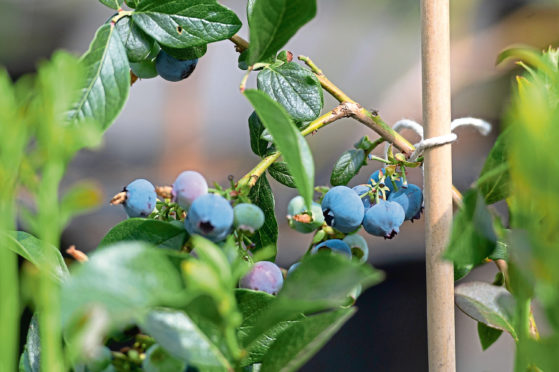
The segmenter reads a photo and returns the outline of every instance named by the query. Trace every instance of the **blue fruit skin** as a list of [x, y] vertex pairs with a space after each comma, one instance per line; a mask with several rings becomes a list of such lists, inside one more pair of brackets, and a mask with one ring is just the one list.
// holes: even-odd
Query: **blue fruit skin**
[[344, 255], [351, 259], [352, 255], [350, 247], [343, 241], [339, 239], [333, 239], [322, 242], [311, 249], [311, 254], [316, 254], [323, 250], [328, 250], [332, 252]]
[[363, 263], [367, 261], [369, 254], [369, 250], [368, 245], [365, 239], [361, 235], [357, 234], [351, 234], [346, 236], [343, 240], [350, 248], [353, 257]]
[[197, 234], [205, 237], [214, 242], [218, 242], [224, 240], [231, 231], [234, 220], [234, 216], [233, 209], [227, 200], [221, 196], [216, 194], [205, 194], [194, 200], [188, 212], [185, 222], [185, 228], [191, 234]]
[[243, 288], [261, 291], [274, 295], [276, 295], [283, 286], [283, 275], [280, 268], [272, 262], [266, 261], [260, 261], [255, 263], [249, 272], [240, 280], [240, 287]]
[[[288, 222], [290, 227], [301, 233], [310, 233], [314, 231], [322, 225], [324, 221], [324, 218], [320, 204], [312, 201], [311, 209], [310, 213], [313, 221], [309, 223], [305, 223], [296, 221], [291, 218], [290, 217]], [[289, 202], [288, 207], [288, 215], [292, 217], [296, 215], [300, 214], [306, 211], [306, 208], [303, 196], [296, 196]]]
[[363, 195], [371, 191], [372, 190], [370, 186], [368, 185], [358, 185], [352, 188], [352, 190], [356, 192], [361, 198], [363, 204], [365, 209], [366, 210], [371, 207], [373, 203], [371, 202], [370, 195], [364, 196], [366, 197], [361, 197]]
[[399, 232], [399, 228], [404, 221], [405, 217], [405, 213], [401, 205], [395, 202], [380, 200], [378, 204], [376, 204], [366, 212], [363, 222], [363, 227], [369, 234], [386, 238], [391, 239]]
[[180, 81], [190, 76], [194, 70], [197, 64], [198, 59], [188, 60], [183, 61], [175, 58], [166, 53], [165, 51], [161, 50], [158, 55], [156, 59], [156, 68], [157, 72], [163, 79], [174, 82]]
[[202, 195], [207, 194], [208, 190], [207, 180], [199, 173], [195, 171], [182, 171], [177, 177], [172, 186], [172, 200], [180, 205], [183, 209], [188, 209], [195, 199]]
[[237, 205], [233, 208], [234, 214], [234, 223], [235, 227], [239, 229], [247, 232], [252, 233], [262, 227], [265, 221], [265, 217], [263, 211], [257, 206], [253, 204], [246, 203], [242, 203]]
[[396, 202], [401, 205], [405, 212], [405, 220], [419, 219], [422, 207], [423, 201], [423, 197], [422, 190], [416, 185], [412, 184], [408, 184], [408, 188], [403, 188], [396, 192], [391, 194], [388, 198], [389, 202], [390, 201]]
[[361, 225], [364, 215], [365, 209], [360, 197], [355, 191], [345, 186], [336, 186], [327, 192], [322, 202], [321, 206], [326, 223], [336, 229], [344, 233], [349, 233], [355, 231]]
[[126, 199], [123, 205], [126, 212], [129, 217], [146, 217], [152, 213], [155, 207], [157, 198], [154, 186], [148, 181], [144, 179], [136, 179], [126, 186], [124, 189], [126, 193]]
[[[385, 167], [381, 169], [385, 177], [385, 186], [387, 186], [388, 187], [390, 191], [386, 192], [386, 197], [388, 197], [392, 191], [393, 193], [394, 191], [394, 186], [389, 177], [387, 176]], [[376, 182], [380, 181], [379, 180], [379, 170], [378, 170], [371, 174], [369, 178], [369, 184], [373, 185], [372, 184], [371, 180], [373, 180]], [[403, 185], [403, 182], [401, 178], [397, 180], [394, 180], [394, 182], [398, 188], [399, 189], [401, 189]]]

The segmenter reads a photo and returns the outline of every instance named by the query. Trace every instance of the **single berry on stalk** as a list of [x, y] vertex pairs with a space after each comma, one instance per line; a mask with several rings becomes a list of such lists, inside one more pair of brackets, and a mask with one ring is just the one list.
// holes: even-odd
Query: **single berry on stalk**
[[173, 57], [167, 53], [163, 50], [161, 50], [158, 55], [156, 59], [156, 69], [158, 73], [163, 79], [174, 82], [180, 81], [190, 76], [194, 70], [197, 64], [198, 59], [186, 60], [180, 60]]
[[234, 226], [238, 229], [252, 234], [254, 232], [262, 227], [265, 221], [265, 217], [263, 211], [257, 206], [253, 204], [247, 203], [242, 203], [237, 205], [233, 208], [234, 216]]
[[346, 236], [343, 240], [350, 248], [353, 257], [357, 259], [362, 263], [367, 261], [369, 254], [369, 250], [368, 245], [365, 239], [361, 235], [354, 233], [356, 234], [351, 234]]
[[[290, 227], [301, 233], [311, 233], [322, 225], [324, 221], [324, 218], [320, 204], [312, 201], [311, 210], [307, 211], [303, 196], [296, 196], [288, 203], [288, 223]], [[309, 222], [306, 221], [308, 218]]]
[[205, 237], [214, 242], [218, 242], [224, 240], [231, 231], [233, 226], [234, 216], [233, 209], [227, 200], [221, 196], [216, 194], [205, 194], [195, 199], [188, 212], [185, 222], [185, 228], [191, 234], [197, 234]]
[[207, 194], [208, 190], [207, 180], [199, 173], [195, 171], [184, 171], [179, 174], [172, 186], [172, 200], [177, 203], [183, 208], [187, 210], [197, 197]]
[[395, 202], [381, 200], [369, 209], [365, 214], [363, 222], [363, 227], [369, 234], [383, 237], [386, 239], [391, 239], [399, 232], [399, 228], [405, 220], [405, 213], [401, 205]]
[[148, 217], [153, 211], [156, 204], [156, 194], [154, 186], [148, 181], [144, 179], [136, 179], [126, 186], [123, 191], [126, 192], [126, 199], [123, 204], [125, 211], [129, 217]]
[[323, 251], [344, 255], [351, 259], [352, 253], [350, 247], [343, 241], [339, 239], [330, 239], [319, 244], [315, 246], [311, 249], [311, 254], [316, 254]]
[[240, 287], [253, 290], [266, 292], [275, 296], [283, 286], [283, 276], [280, 268], [272, 262], [266, 261], [259, 261], [254, 264], [251, 269], [240, 281]]
[[388, 199], [390, 201], [396, 202], [401, 205], [405, 212], [405, 220], [410, 220], [419, 219], [421, 213], [423, 201], [423, 197], [422, 190], [416, 185], [412, 184], [408, 184], [408, 188], [403, 188], [396, 192], [391, 194]]
[[336, 186], [328, 191], [324, 197], [321, 205], [325, 221], [330, 226], [344, 233], [349, 233], [354, 231], [361, 225], [364, 215], [365, 208], [361, 199], [355, 191], [345, 186]]

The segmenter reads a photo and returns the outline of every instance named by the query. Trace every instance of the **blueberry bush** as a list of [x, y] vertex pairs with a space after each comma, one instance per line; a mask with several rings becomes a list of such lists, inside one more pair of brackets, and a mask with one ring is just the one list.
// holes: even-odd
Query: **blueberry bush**
[[[366, 263], [371, 251], [359, 230], [386, 239], [394, 239], [404, 221], [420, 218], [424, 198], [420, 187], [407, 183], [407, 171], [422, 166], [423, 159], [409, 160], [415, 148], [382, 120], [378, 113], [367, 110], [339, 89], [310, 58], [282, 50], [290, 38], [316, 14], [316, 0], [248, 0], [247, 7], [249, 42], [236, 35], [242, 24], [235, 13], [213, 0], [99, 0], [117, 12], [99, 28], [88, 50], [80, 59], [61, 51], [39, 66], [37, 74], [12, 82], [5, 71], [0, 71], [0, 241], [1, 281], [0, 332], [4, 344], [0, 351], [0, 370], [100, 372], [123, 371], [294, 371], [304, 364], [355, 312], [354, 301], [364, 289], [381, 281], [383, 274]], [[479, 338], [486, 349], [505, 331], [518, 342], [517, 369], [559, 370], [553, 353], [559, 346], [558, 334], [539, 338], [530, 308], [531, 299], [538, 298], [554, 331], [559, 323], [559, 278], [553, 269], [558, 260], [556, 246], [558, 168], [552, 153], [541, 154], [537, 148], [553, 149], [556, 138], [552, 125], [557, 119], [558, 53], [514, 48], [503, 53], [500, 58], [521, 57], [528, 74], [518, 78], [518, 86], [506, 120], [509, 126], [498, 140], [475, 187], [465, 195], [445, 258], [454, 262], [457, 280], [487, 260], [496, 262], [501, 272], [493, 283], [461, 283], [456, 290], [458, 307], [479, 322]], [[240, 91], [255, 110], [247, 120], [251, 149], [260, 160], [247, 174], [225, 185], [209, 185], [203, 174], [187, 169], [166, 185], [155, 186], [143, 177], [132, 181], [113, 197], [111, 204], [122, 206], [129, 218], [113, 227], [89, 257], [73, 247], [67, 251], [76, 261], [68, 267], [59, 250], [61, 232], [72, 218], [100, 204], [102, 196], [94, 185], [81, 181], [59, 196], [59, 184], [71, 159], [82, 149], [96, 147], [125, 104], [131, 85], [139, 79], [159, 78], [183, 84], [203, 59], [208, 43], [232, 41], [239, 55]], [[333, 165], [331, 187], [315, 187], [312, 154], [304, 137], [344, 117], [353, 118], [377, 132], [379, 139], [362, 138]], [[311, 245], [299, 261], [286, 271], [275, 264], [278, 234], [274, 197], [267, 177], [299, 192], [288, 204], [288, 226], [303, 234], [313, 234]], [[34, 311], [21, 356], [17, 350], [21, 308], [30, 307]], [[346, 186], [373, 159], [382, 166], [353, 189]], [[510, 211], [507, 223], [488, 205], [506, 199]], [[371, 152], [386, 141], [390, 144], [387, 158], [374, 157]], [[324, 91], [339, 101], [339, 105], [324, 113]], [[256, 88], [247, 88], [248, 74], [257, 74]], [[25, 193], [30, 204], [15, 203], [20, 192]], [[18, 218], [29, 233], [15, 229]], [[26, 260], [19, 271], [17, 254]]]

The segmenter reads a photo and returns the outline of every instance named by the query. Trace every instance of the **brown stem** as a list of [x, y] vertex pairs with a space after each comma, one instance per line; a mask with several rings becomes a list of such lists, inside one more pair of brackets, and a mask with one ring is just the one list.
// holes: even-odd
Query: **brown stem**
[[247, 41], [241, 37], [237, 34], [231, 37], [230, 40], [235, 44], [235, 48], [237, 52], [241, 53], [248, 49], [249, 45], [248, 41]]

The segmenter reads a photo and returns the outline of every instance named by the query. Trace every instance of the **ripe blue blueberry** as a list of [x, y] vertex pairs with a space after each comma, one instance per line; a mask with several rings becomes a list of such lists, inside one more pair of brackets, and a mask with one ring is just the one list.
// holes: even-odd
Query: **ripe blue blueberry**
[[199, 173], [195, 171], [182, 171], [176, 179], [172, 186], [172, 195], [173, 201], [179, 204], [183, 209], [188, 209], [194, 200], [200, 196], [208, 193], [208, 186], [205, 178]]
[[[388, 176], [386, 172], [386, 168], [382, 168], [381, 171], [382, 171], [384, 176], [385, 176], [384, 184], [389, 190], [386, 194], [387, 198], [389, 194], [395, 190], [394, 185], [394, 183], [397, 187], [399, 189], [403, 187], [403, 181], [401, 177], [395, 180], [391, 180], [389, 176]], [[380, 171], [378, 170], [371, 174], [369, 178], [369, 184], [373, 185], [371, 180], [374, 180], [377, 184], [379, 181], [379, 175]]]
[[342, 254], [350, 258], [352, 257], [351, 249], [343, 240], [337, 239], [332, 239], [323, 242], [315, 246], [311, 250], [311, 254], [315, 254], [319, 252], [325, 251], [335, 253]]
[[336, 186], [327, 192], [323, 200], [321, 205], [325, 221], [330, 226], [344, 233], [349, 233], [354, 231], [361, 225], [364, 215], [365, 208], [361, 199], [355, 191], [345, 186]]
[[144, 179], [136, 179], [126, 186], [123, 191], [126, 191], [126, 199], [123, 204], [125, 211], [129, 217], [146, 217], [152, 213], [156, 204], [156, 194], [154, 186], [148, 181]]
[[205, 194], [195, 199], [188, 212], [185, 222], [185, 228], [191, 234], [199, 234], [214, 242], [218, 242], [224, 240], [231, 231], [234, 219], [233, 209], [227, 200], [221, 196], [216, 194]]
[[158, 55], [156, 59], [156, 69], [159, 75], [166, 80], [174, 82], [180, 81], [190, 76], [194, 70], [197, 64], [198, 59], [186, 60], [180, 60], [173, 57], [167, 53], [163, 50], [161, 50]]
[[288, 270], [286, 275], [287, 277], [294, 271], [295, 271], [300, 264], [300, 262], [295, 262], [297, 263], [292, 264]]
[[253, 204], [246, 203], [242, 203], [237, 205], [233, 208], [234, 216], [234, 224], [235, 228], [251, 233], [253, 233], [262, 227], [265, 221], [265, 217], [263, 211], [257, 206]]
[[255, 263], [251, 269], [240, 281], [240, 287], [243, 288], [261, 291], [274, 295], [276, 295], [283, 286], [283, 276], [280, 268], [272, 262], [266, 261], [260, 261]]
[[419, 219], [422, 207], [423, 201], [423, 197], [422, 190], [417, 186], [413, 184], [408, 184], [408, 188], [403, 188], [389, 196], [388, 200], [399, 203], [405, 211], [405, 220], [410, 220]]
[[372, 189], [370, 185], [358, 185], [352, 188], [352, 190], [356, 192], [360, 197], [364, 206], [365, 210], [371, 207], [373, 203], [371, 201], [370, 195], [364, 196], [362, 195], [364, 195], [371, 191]]
[[304, 218], [303, 214], [307, 211], [303, 196], [296, 196], [288, 203], [288, 222], [290, 227], [302, 233], [309, 233], [320, 227], [324, 223], [324, 218], [320, 204], [312, 202], [311, 208], [309, 216], [311, 221], [309, 222], [304, 222], [296, 221], [297, 215]]
[[185, 371], [187, 366], [186, 362], [175, 358], [167, 353], [159, 344], [154, 344], [147, 349], [144, 360], [142, 362], [142, 369], [147, 372], [157, 372], [180, 371]]
[[399, 227], [404, 221], [405, 213], [401, 205], [395, 202], [381, 200], [366, 212], [363, 222], [364, 229], [370, 234], [390, 239], [394, 237], [399, 231]]
[[368, 258], [369, 252], [368, 245], [366, 241], [361, 235], [357, 234], [351, 234], [346, 236], [343, 240], [350, 248], [353, 257], [357, 259], [361, 262], [366, 262]]

